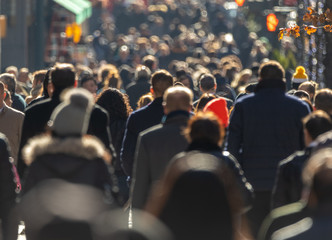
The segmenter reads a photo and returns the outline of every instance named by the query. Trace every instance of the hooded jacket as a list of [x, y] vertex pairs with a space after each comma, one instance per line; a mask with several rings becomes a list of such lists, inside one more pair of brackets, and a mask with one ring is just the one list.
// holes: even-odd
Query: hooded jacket
[[24, 194], [40, 182], [49, 179], [61, 179], [73, 183], [84, 184], [93, 186], [104, 191], [110, 190], [112, 185], [112, 180], [106, 164], [104, 156], [106, 155], [105, 149], [101, 142], [96, 138], [91, 136], [59, 138], [46, 135], [42, 135], [32, 139], [23, 150], [24, 161], [29, 167], [24, 179], [23, 192]]

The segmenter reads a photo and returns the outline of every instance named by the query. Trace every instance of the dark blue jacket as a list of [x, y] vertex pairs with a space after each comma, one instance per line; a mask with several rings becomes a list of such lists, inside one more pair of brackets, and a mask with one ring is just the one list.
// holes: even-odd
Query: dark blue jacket
[[133, 112], [129, 117], [127, 121], [125, 133], [122, 146], [120, 159], [122, 164], [123, 169], [128, 176], [132, 176], [132, 172], [134, 156], [136, 147], [137, 139], [140, 132], [160, 123], [164, 114], [162, 103], [162, 97], [156, 99], [148, 105], [138, 110]]
[[230, 118], [229, 130], [226, 143], [226, 150], [230, 152], [238, 160], [242, 167], [249, 182], [252, 184], [255, 191], [271, 191], [273, 187], [275, 177], [278, 163], [296, 151], [304, 147], [303, 139], [302, 118], [309, 114], [309, 109], [306, 103], [294, 97], [285, 94], [285, 86], [284, 82], [276, 80], [263, 80], [257, 85], [255, 93], [240, 98], [236, 103]]

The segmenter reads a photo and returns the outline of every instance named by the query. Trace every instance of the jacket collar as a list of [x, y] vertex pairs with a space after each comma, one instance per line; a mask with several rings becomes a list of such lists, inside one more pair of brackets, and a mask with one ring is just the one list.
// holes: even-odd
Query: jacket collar
[[286, 84], [283, 80], [277, 79], [270, 79], [268, 80], [261, 80], [257, 85], [255, 89], [255, 92], [258, 92], [264, 89], [278, 89], [284, 92], [286, 91]]
[[188, 121], [190, 117], [190, 113], [186, 111], [181, 110], [177, 110], [177, 111], [170, 112], [169, 114], [164, 116], [162, 120], [163, 125], [164, 124], [177, 123], [182, 122], [186, 122]]
[[49, 136], [51, 135], [40, 135], [30, 139], [27, 145], [23, 149], [23, 158], [25, 163], [29, 166], [34, 160], [40, 156], [48, 154], [63, 154], [75, 157], [81, 157], [89, 160], [93, 160], [97, 158], [104, 158], [105, 154], [106, 154], [104, 146], [100, 141], [100, 140], [92, 136], [87, 135], [79, 138], [77, 137], [60, 138]]
[[188, 147], [187, 150], [188, 151], [199, 150], [197, 151], [209, 152], [216, 151], [221, 152], [221, 147], [213, 143], [203, 140], [198, 140], [191, 142]]
[[163, 98], [161, 97], [157, 97], [159, 98], [155, 98], [149, 105], [162, 105]]

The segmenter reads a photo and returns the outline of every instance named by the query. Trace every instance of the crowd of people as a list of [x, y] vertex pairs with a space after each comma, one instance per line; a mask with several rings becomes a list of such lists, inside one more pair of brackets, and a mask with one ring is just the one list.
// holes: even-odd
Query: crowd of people
[[3, 239], [16, 240], [19, 234], [25, 234], [27, 239], [177, 239], [228, 239], [329, 239], [330, 233], [332, 189], [331, 167], [332, 155], [332, 89], [321, 88], [307, 76], [305, 68], [293, 61], [289, 49], [283, 49], [287, 54], [286, 58], [274, 60], [266, 41], [249, 32], [242, 18], [238, 17], [234, 26], [228, 19], [231, 14], [222, 1], [156, 1], [148, 7], [138, 1], [126, 7], [122, 1], [114, 1], [112, 18], [105, 18], [100, 30], [95, 33], [93, 43], [95, 58], [88, 64], [56, 63], [49, 68], [30, 72], [28, 68], [7, 67], [0, 77], [0, 213]]

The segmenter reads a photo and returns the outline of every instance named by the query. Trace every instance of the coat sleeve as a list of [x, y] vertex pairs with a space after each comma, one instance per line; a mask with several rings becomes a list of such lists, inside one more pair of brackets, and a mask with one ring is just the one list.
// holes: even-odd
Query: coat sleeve
[[111, 153], [113, 158], [117, 157], [116, 156], [116, 153], [113, 146], [109, 127], [109, 117], [108, 113], [101, 108], [102, 107], [96, 106], [93, 110], [90, 120], [88, 130], [88, 134], [94, 135], [95, 136], [101, 140], [106, 147]]
[[235, 106], [230, 118], [230, 124], [229, 124], [227, 137], [226, 139], [225, 150], [231, 153], [239, 162], [241, 165], [241, 159], [239, 153], [242, 145], [243, 133], [243, 122], [242, 105], [238, 102]]
[[287, 185], [286, 179], [284, 177], [284, 168], [283, 166], [279, 164], [277, 172], [276, 181], [272, 193], [272, 201], [271, 206], [272, 204], [272, 209], [275, 208], [282, 206], [288, 203], [287, 198], [286, 188], [285, 185]]
[[22, 130], [24, 118], [24, 113], [23, 115], [19, 115], [17, 118], [17, 141], [16, 152], [14, 153], [13, 154], [15, 162], [16, 166], [17, 165], [17, 161], [19, 153], [19, 149], [21, 140]]
[[126, 175], [130, 177], [132, 176], [132, 171], [136, 146], [137, 139], [138, 135], [136, 130], [135, 132], [135, 119], [133, 114], [131, 115], [130, 115], [127, 121], [126, 128], [124, 135], [121, 151], [120, 156], [121, 165]]
[[144, 135], [139, 137], [136, 154], [135, 155], [135, 159], [133, 171], [133, 180], [131, 184], [131, 193], [132, 207], [142, 209], [145, 205], [148, 196], [150, 191], [151, 177], [150, 178], [149, 162], [147, 150], [147, 145], [145, 140]]
[[24, 174], [25, 169], [26, 171], [27, 166], [24, 162], [22, 156], [22, 150], [23, 148], [27, 143], [30, 138], [34, 136], [37, 131], [37, 130], [33, 123], [33, 113], [31, 113], [31, 109], [29, 108], [27, 108], [25, 114], [25, 115], [22, 126], [21, 137], [18, 154], [17, 165], [17, 170], [20, 177], [23, 178]]
[[15, 229], [17, 234], [17, 229], [9, 226], [10, 211], [14, 205], [16, 195], [15, 188], [16, 190], [16, 185], [14, 181], [14, 176], [12, 170], [12, 165], [10, 161], [9, 154], [8, 143], [4, 138], [0, 137], [0, 215], [2, 222], [3, 235], [7, 240], [6, 236], [11, 235], [15, 236]]
[[291, 203], [290, 200], [287, 189], [288, 189], [289, 181], [286, 172], [287, 165], [281, 161], [279, 164], [277, 172], [275, 185], [272, 194], [272, 198], [271, 196], [272, 201], [271, 206], [272, 204], [272, 209]]
[[250, 209], [253, 203], [254, 195], [254, 191], [251, 185], [247, 180], [241, 167], [237, 160], [228, 152], [224, 151], [223, 154], [223, 158], [226, 164], [234, 174], [241, 193], [244, 204], [246, 210]]

